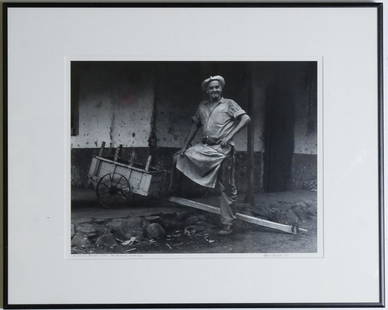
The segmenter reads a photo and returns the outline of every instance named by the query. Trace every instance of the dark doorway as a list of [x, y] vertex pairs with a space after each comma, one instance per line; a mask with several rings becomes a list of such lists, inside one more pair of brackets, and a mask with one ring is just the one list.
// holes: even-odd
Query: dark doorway
[[271, 192], [282, 191], [287, 190], [291, 179], [292, 159], [294, 147], [295, 101], [294, 89], [295, 72], [298, 68], [297, 64], [280, 62], [273, 65], [273, 73], [272, 78], [268, 86], [267, 93], [264, 134], [265, 140], [264, 167], [264, 191]]

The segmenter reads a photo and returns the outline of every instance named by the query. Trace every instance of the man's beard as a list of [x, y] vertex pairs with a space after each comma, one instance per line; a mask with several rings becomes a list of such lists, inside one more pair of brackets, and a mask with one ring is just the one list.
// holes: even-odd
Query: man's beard
[[221, 93], [212, 93], [214, 94], [210, 94], [210, 100], [213, 101], [219, 100], [221, 97]]

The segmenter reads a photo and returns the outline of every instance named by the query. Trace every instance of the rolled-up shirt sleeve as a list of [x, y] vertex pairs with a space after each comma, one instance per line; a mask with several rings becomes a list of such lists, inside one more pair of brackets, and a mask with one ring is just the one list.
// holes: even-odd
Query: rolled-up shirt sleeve
[[199, 110], [198, 108], [196, 112], [192, 117], [192, 121], [198, 126], [202, 125], [201, 124], [200, 116], [199, 114]]
[[232, 118], [236, 118], [244, 114], [246, 114], [245, 110], [242, 109], [235, 101], [231, 100], [230, 99], [228, 106], [228, 113]]

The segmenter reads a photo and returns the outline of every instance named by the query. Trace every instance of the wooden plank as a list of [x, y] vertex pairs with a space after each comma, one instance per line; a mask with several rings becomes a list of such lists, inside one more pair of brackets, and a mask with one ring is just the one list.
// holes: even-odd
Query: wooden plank
[[120, 144], [118, 148], [116, 148], [114, 155], [114, 161], [117, 162], [119, 160], [121, 151], [122, 149], [122, 144]]
[[153, 175], [159, 174], [165, 172], [163, 171], [159, 171], [151, 170], [147, 172], [143, 169], [142, 169], [118, 162], [113, 161], [106, 158], [101, 157], [97, 156], [94, 157], [104, 162], [113, 164], [118, 166], [125, 167], [126, 167], [133, 170], [141, 172], [146, 173]]
[[89, 177], [95, 176], [96, 174], [97, 167], [98, 161], [96, 158], [92, 158], [92, 161], [89, 169], [88, 176]]
[[[307, 232], [307, 230], [305, 229], [290, 225], [283, 224], [244, 214], [236, 212], [236, 217], [241, 220], [247, 222], [257, 225], [281, 231], [288, 233], [295, 234], [298, 232]], [[183, 198], [177, 197], [170, 197], [168, 200], [177, 204], [194, 208], [216, 214], [220, 214], [220, 208], [194, 201]]]
[[175, 203], [186, 206], [191, 207], [205, 211], [216, 214], [220, 214], [220, 209], [217, 207], [211, 206], [203, 203], [197, 202], [183, 198], [177, 197], [170, 197], [168, 200]]
[[147, 159], [146, 165], [145, 167], [145, 171], [148, 172], [149, 172], [149, 170], [152, 158], [152, 155], [149, 155]]
[[102, 157], [103, 156], [103, 152], [105, 147], [106, 142], [104, 140], [101, 145], [101, 147], [99, 151], [98, 156]]
[[128, 161], [129, 165], [130, 166], [134, 165], [135, 161], [135, 157], [136, 155], [134, 150], [132, 150], [130, 156], [129, 163]]

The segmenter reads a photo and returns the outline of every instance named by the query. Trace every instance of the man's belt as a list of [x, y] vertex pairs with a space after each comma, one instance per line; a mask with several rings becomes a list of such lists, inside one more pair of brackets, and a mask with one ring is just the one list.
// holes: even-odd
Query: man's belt
[[207, 136], [204, 136], [202, 139], [202, 143], [206, 145], [214, 145], [219, 144], [219, 140], [217, 139], [211, 138]]

